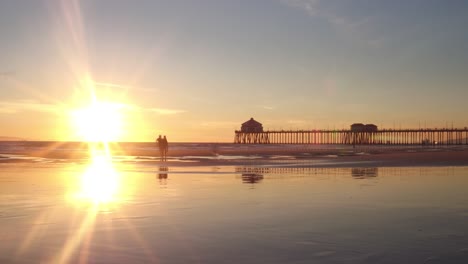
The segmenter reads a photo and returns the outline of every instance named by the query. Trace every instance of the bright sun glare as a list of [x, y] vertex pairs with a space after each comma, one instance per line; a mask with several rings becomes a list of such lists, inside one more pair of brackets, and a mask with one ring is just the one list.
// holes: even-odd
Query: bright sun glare
[[72, 117], [77, 134], [82, 140], [90, 142], [109, 142], [118, 140], [121, 134], [122, 126], [122, 117], [120, 104], [108, 102], [94, 102], [94, 103], [86, 107], [72, 111]]

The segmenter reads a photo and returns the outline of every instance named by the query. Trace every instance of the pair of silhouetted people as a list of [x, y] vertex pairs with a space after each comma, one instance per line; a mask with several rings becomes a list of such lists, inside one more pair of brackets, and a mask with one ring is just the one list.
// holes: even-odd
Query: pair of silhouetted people
[[166, 136], [164, 135], [163, 139], [160, 134], [159, 137], [155, 140], [157, 141], [160, 152], [160, 155], [161, 161], [167, 161], [168, 143]]

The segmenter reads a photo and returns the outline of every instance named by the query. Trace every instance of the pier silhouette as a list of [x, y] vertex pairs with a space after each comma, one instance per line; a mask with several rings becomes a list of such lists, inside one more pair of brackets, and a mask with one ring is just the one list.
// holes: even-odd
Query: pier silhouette
[[468, 145], [468, 128], [436, 128], [414, 129], [378, 129], [378, 127], [372, 124], [365, 125], [360, 123], [353, 124], [350, 129], [334, 130], [270, 130], [264, 131], [262, 124], [252, 119], [242, 124], [241, 130], [236, 130], [235, 133], [234, 143], [241, 144], [319, 144], [352, 145]]

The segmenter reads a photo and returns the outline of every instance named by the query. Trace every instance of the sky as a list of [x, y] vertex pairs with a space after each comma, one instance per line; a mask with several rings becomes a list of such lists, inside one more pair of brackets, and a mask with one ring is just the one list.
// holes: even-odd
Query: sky
[[134, 0], [1, 0], [0, 6], [0, 136], [10, 136], [30, 140], [81, 140], [73, 120], [73, 112], [88, 105], [93, 99], [113, 103], [121, 117], [119, 141], [153, 141], [158, 134], [165, 134], [171, 142], [233, 142], [235, 129], [252, 117], [261, 122], [265, 129], [347, 129], [351, 123], [374, 123], [381, 128], [468, 127], [468, 15], [468, 1], [410, 0], [187, 0]]

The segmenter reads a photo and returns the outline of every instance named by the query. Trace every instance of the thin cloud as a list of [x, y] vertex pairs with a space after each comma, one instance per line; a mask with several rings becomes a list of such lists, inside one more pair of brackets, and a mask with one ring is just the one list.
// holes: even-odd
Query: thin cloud
[[42, 103], [32, 100], [21, 100], [17, 101], [6, 101], [0, 102], [0, 113], [12, 114], [15, 113], [26, 111], [31, 111], [42, 112], [53, 113], [60, 112], [62, 108], [60, 106], [51, 104]]
[[132, 88], [131, 86], [123, 85], [107, 82], [93, 82], [94, 85], [98, 87], [102, 87], [117, 88], [127, 89]]
[[275, 108], [271, 106], [261, 105], [263, 106], [258, 106], [261, 108], [267, 110], [274, 110]]
[[132, 104], [117, 104], [118, 108], [125, 111], [132, 112], [150, 112], [155, 113], [161, 115], [172, 115], [177, 114], [184, 113], [187, 111], [179, 109], [159, 108], [146, 108], [142, 107]]
[[150, 108], [145, 110], [156, 113], [162, 115], [171, 115], [178, 114], [186, 112], [185, 110], [174, 109], [156, 108]]
[[319, 1], [317, 0], [280, 0], [287, 5], [299, 8], [306, 10], [309, 15], [313, 16], [317, 15], [318, 11], [318, 7]]
[[2, 77], [6, 78], [14, 75], [16, 73], [12, 71], [1, 71], [0, 74], [0, 78], [4, 78]]
[[[281, 0], [281, 2], [291, 7], [303, 9], [310, 16], [325, 20], [329, 23], [338, 31], [350, 38], [356, 39], [362, 41], [363, 39], [366, 43], [374, 46], [382, 44], [384, 39], [383, 36], [376, 36], [370, 32], [371, 28], [370, 27], [374, 21], [375, 16], [367, 16], [356, 18], [342, 14], [329, 5], [331, 1], [315, 0]], [[344, 4], [339, 1], [338, 3]]]
[[1, 102], [0, 105], [0, 114], [13, 114], [18, 112], [17, 109], [13, 108], [3, 105], [2, 104]]
[[222, 128], [226, 127], [227, 128], [236, 127], [240, 127], [241, 123], [239, 122], [221, 121], [213, 121], [211, 122], [205, 122], [201, 123], [202, 128], [203, 127], [218, 128], [222, 127]]
[[287, 123], [290, 124], [296, 124], [294, 125], [301, 124], [305, 124], [308, 122], [305, 120], [288, 120]]
[[157, 92], [157, 89], [153, 88], [136, 87], [131, 85], [127, 85], [119, 84], [108, 82], [98, 82], [94, 81], [93, 84], [97, 87], [110, 88], [125, 89], [129, 90], [128, 89], [136, 90], [144, 92]]

